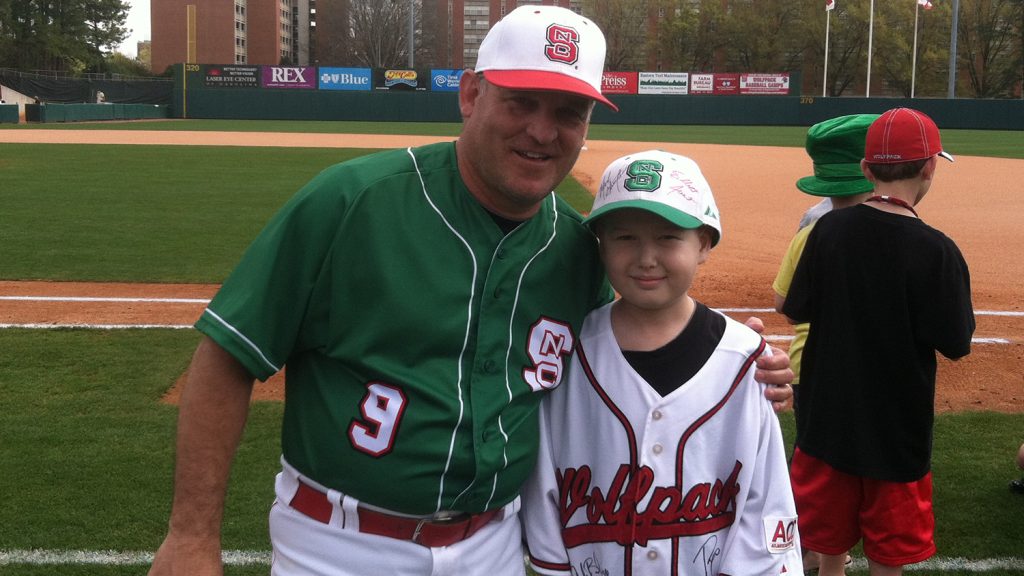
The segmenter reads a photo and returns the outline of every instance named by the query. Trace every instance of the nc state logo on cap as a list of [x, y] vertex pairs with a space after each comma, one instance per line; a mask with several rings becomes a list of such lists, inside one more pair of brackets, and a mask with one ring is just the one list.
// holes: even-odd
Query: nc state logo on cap
[[570, 27], [557, 24], [551, 24], [547, 30], [547, 37], [548, 43], [545, 47], [545, 53], [548, 59], [557, 62], [568, 64], [575, 64], [578, 59], [579, 51], [579, 33], [574, 29]]

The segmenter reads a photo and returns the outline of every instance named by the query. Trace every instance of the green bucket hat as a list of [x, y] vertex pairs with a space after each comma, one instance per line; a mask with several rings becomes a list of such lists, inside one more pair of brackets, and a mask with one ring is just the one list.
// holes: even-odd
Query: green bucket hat
[[810, 127], [807, 134], [805, 147], [814, 164], [814, 175], [801, 178], [796, 182], [797, 188], [806, 193], [816, 196], [838, 197], [854, 195], [872, 191], [874, 185], [864, 177], [859, 164], [864, 155], [866, 135], [869, 127], [879, 116], [878, 114], [856, 114], [843, 116], [821, 122]]

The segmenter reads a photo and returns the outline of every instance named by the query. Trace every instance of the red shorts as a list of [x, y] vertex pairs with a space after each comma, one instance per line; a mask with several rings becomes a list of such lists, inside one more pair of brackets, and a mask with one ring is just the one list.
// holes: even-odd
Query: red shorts
[[890, 482], [865, 478], [840, 472], [819, 459], [807, 455], [796, 448], [791, 465], [791, 480], [799, 518], [798, 525], [803, 548], [830, 555], [844, 554], [863, 537], [865, 555], [871, 560], [887, 566], [901, 566], [922, 561], [935, 554], [934, 533], [934, 518], [932, 506], [932, 477], [930, 472], [920, 480], [908, 483]]

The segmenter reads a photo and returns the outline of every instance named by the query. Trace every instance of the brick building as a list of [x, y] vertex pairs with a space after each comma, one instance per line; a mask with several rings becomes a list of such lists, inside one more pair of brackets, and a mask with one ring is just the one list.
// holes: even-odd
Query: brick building
[[[151, 0], [152, 69], [158, 74], [174, 63], [252, 64], [269, 65], [283, 64], [351, 66], [349, 13], [351, 0]], [[538, 4], [557, 5], [579, 11], [579, 0], [413, 0], [422, 28], [415, 33], [420, 48], [429, 55], [428, 61], [416, 62], [424, 67], [460, 68], [474, 65], [480, 42], [491, 26], [505, 14], [520, 5]]]

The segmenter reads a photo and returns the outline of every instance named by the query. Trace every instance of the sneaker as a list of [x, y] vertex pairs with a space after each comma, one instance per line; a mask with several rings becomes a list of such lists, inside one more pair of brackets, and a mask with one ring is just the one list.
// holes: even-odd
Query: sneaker
[[1009, 487], [1011, 491], [1017, 493], [1024, 494], [1024, 478], [1014, 480], [1009, 483]]

